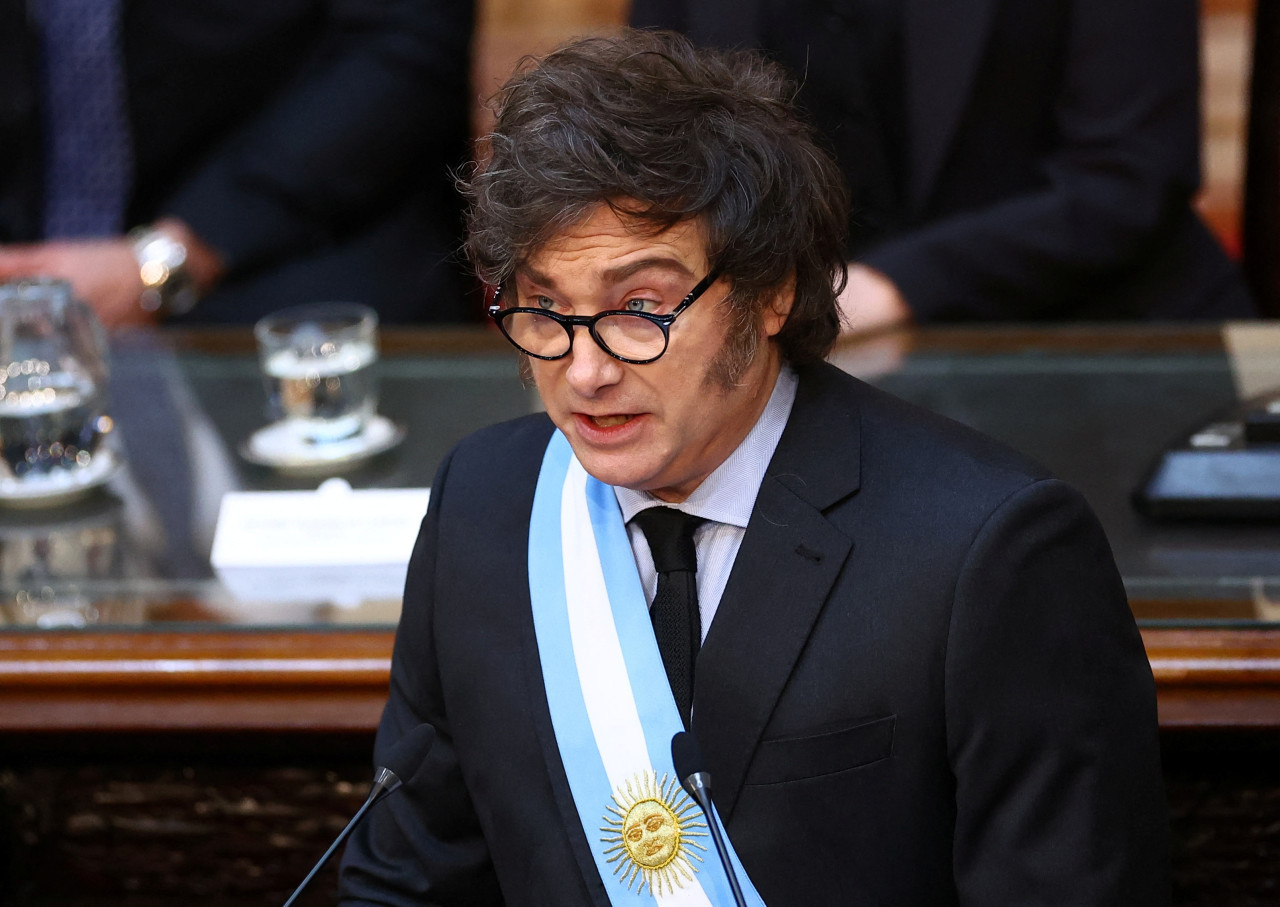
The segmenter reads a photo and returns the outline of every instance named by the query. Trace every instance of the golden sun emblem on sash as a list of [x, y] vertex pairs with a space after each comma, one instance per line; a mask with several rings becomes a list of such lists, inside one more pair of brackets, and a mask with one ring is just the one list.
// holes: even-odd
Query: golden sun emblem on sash
[[683, 888], [683, 880], [691, 881], [703, 858], [694, 850], [706, 852], [707, 848], [693, 838], [707, 837], [705, 822], [693, 821], [699, 810], [674, 780], [664, 774], [660, 781], [655, 771], [640, 773], [617, 788], [605, 815], [601, 841], [606, 844], [607, 862], [614, 864], [614, 872], [629, 889], [639, 880], [638, 894], [647, 886], [652, 893], [672, 892], [677, 887]]

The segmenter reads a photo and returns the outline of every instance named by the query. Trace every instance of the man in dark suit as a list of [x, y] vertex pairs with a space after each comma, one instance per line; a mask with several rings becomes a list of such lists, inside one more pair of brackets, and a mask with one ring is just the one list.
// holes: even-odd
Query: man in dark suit
[[337, 300], [367, 303], [387, 321], [454, 321], [478, 310], [457, 259], [463, 219], [450, 171], [468, 158], [469, 56], [473, 11], [471, 0], [341, 0], [224, 0], [196, 5], [143, 0], [0, 0], [0, 281], [39, 273], [67, 278], [109, 324], [148, 321], [165, 314], [194, 321], [247, 322], [292, 303]]
[[853, 188], [849, 283], [841, 302], [853, 328], [872, 328], [897, 321], [1234, 318], [1255, 312], [1240, 275], [1191, 206], [1200, 181], [1197, 4], [1194, 0], [974, 0], [970, 2], [854, 0], [635, 0], [633, 23], [682, 30], [700, 44], [758, 47], [789, 70], [800, 84], [800, 103], [827, 139]]
[[432, 724], [437, 743], [349, 843], [342, 875], [344, 904], [628, 904], [653, 894], [682, 903], [732, 904], [701, 813], [682, 798], [669, 748], [673, 732], [688, 727], [700, 743], [749, 904], [1158, 904], [1168, 902], [1166, 831], [1151, 673], [1104, 535], [1079, 494], [1024, 458], [969, 430], [872, 389], [822, 361], [837, 333], [845, 206], [839, 173], [793, 114], [793, 85], [756, 55], [699, 52], [677, 35], [634, 32], [567, 46], [508, 82], [483, 168], [472, 177], [469, 251], [482, 277], [499, 286], [491, 312], [524, 358], [547, 412], [485, 430], [461, 443], [441, 466], [409, 572], [387, 703], [376, 745], [379, 762], [413, 726]]

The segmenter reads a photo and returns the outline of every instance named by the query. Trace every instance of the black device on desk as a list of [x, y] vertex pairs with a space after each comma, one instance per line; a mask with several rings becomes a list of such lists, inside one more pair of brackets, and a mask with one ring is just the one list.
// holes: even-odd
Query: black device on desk
[[1280, 388], [1242, 402], [1191, 432], [1161, 454], [1133, 496], [1134, 505], [1148, 517], [1173, 519], [1280, 520]]

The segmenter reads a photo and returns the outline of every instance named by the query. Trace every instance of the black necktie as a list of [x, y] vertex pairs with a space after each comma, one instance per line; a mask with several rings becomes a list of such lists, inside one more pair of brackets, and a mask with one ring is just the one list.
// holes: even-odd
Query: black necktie
[[694, 666], [701, 639], [701, 626], [696, 587], [697, 562], [693, 534], [703, 519], [669, 507], [655, 507], [642, 511], [633, 518], [647, 539], [658, 575], [657, 589], [651, 609], [651, 620], [668, 679], [685, 727], [689, 726], [693, 692]]

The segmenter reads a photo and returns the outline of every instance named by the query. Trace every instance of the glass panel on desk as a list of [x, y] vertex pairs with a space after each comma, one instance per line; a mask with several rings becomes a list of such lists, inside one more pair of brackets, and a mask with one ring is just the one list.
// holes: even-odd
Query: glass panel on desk
[[[1083, 492], [1104, 525], [1136, 614], [1144, 624], [1280, 623], [1280, 610], [1255, 606], [1260, 588], [1280, 602], [1280, 524], [1156, 521], [1139, 514], [1130, 499], [1163, 448], [1236, 402], [1242, 369], [1228, 357], [1216, 328], [1177, 329], [1130, 326], [1113, 328], [983, 329], [920, 332], [894, 350], [882, 339], [840, 348], [835, 362], [891, 392], [966, 423], [1027, 453]], [[1250, 350], [1256, 351], [1261, 340], [1252, 330]]]
[[[1134, 511], [1129, 496], [1163, 446], [1236, 399], [1232, 370], [1216, 329], [1079, 328], [927, 330], [872, 340], [842, 342], [832, 361], [875, 384], [987, 432], [1024, 451], [1085, 492], [1107, 530], [1136, 613], [1147, 625], [1280, 624], [1280, 526], [1153, 522]], [[5, 629], [93, 626], [391, 626], [399, 605], [382, 591], [369, 600], [251, 602], [239, 599], [213, 575], [208, 557], [221, 495], [228, 490], [313, 490], [320, 478], [280, 473], [246, 462], [235, 451], [267, 418], [253, 342], [246, 331], [214, 344], [205, 335], [185, 335], [164, 343], [139, 337], [117, 343], [113, 364], [112, 405], [126, 467], [99, 493], [55, 510], [0, 512], [0, 621]], [[380, 412], [408, 429], [405, 443], [342, 474], [356, 488], [426, 488], [441, 458], [461, 437], [480, 427], [538, 409], [535, 393], [520, 383], [515, 355], [497, 335], [480, 330], [447, 333], [384, 331]]]
[[[217, 625], [393, 625], [399, 614], [398, 594], [388, 594], [386, 577], [380, 575], [363, 584], [358, 570], [328, 585], [343, 592], [327, 600], [307, 591], [295, 601], [277, 592], [270, 601], [243, 600], [216, 577], [209, 561], [221, 497], [229, 491], [313, 491], [326, 475], [277, 471], [245, 461], [236, 450], [266, 419], [266, 406], [257, 357], [247, 330], [212, 343], [200, 335], [125, 334], [114, 343], [111, 394], [124, 467], [102, 490], [76, 501], [43, 510], [0, 510], [0, 624], [7, 628]], [[536, 395], [521, 385], [515, 353], [500, 337], [478, 332], [464, 337], [427, 338], [414, 355], [390, 353], [377, 366], [381, 383], [380, 413], [408, 429], [406, 440], [399, 447], [337, 472], [355, 489], [426, 488], [449, 447], [475, 429], [537, 409]]]

